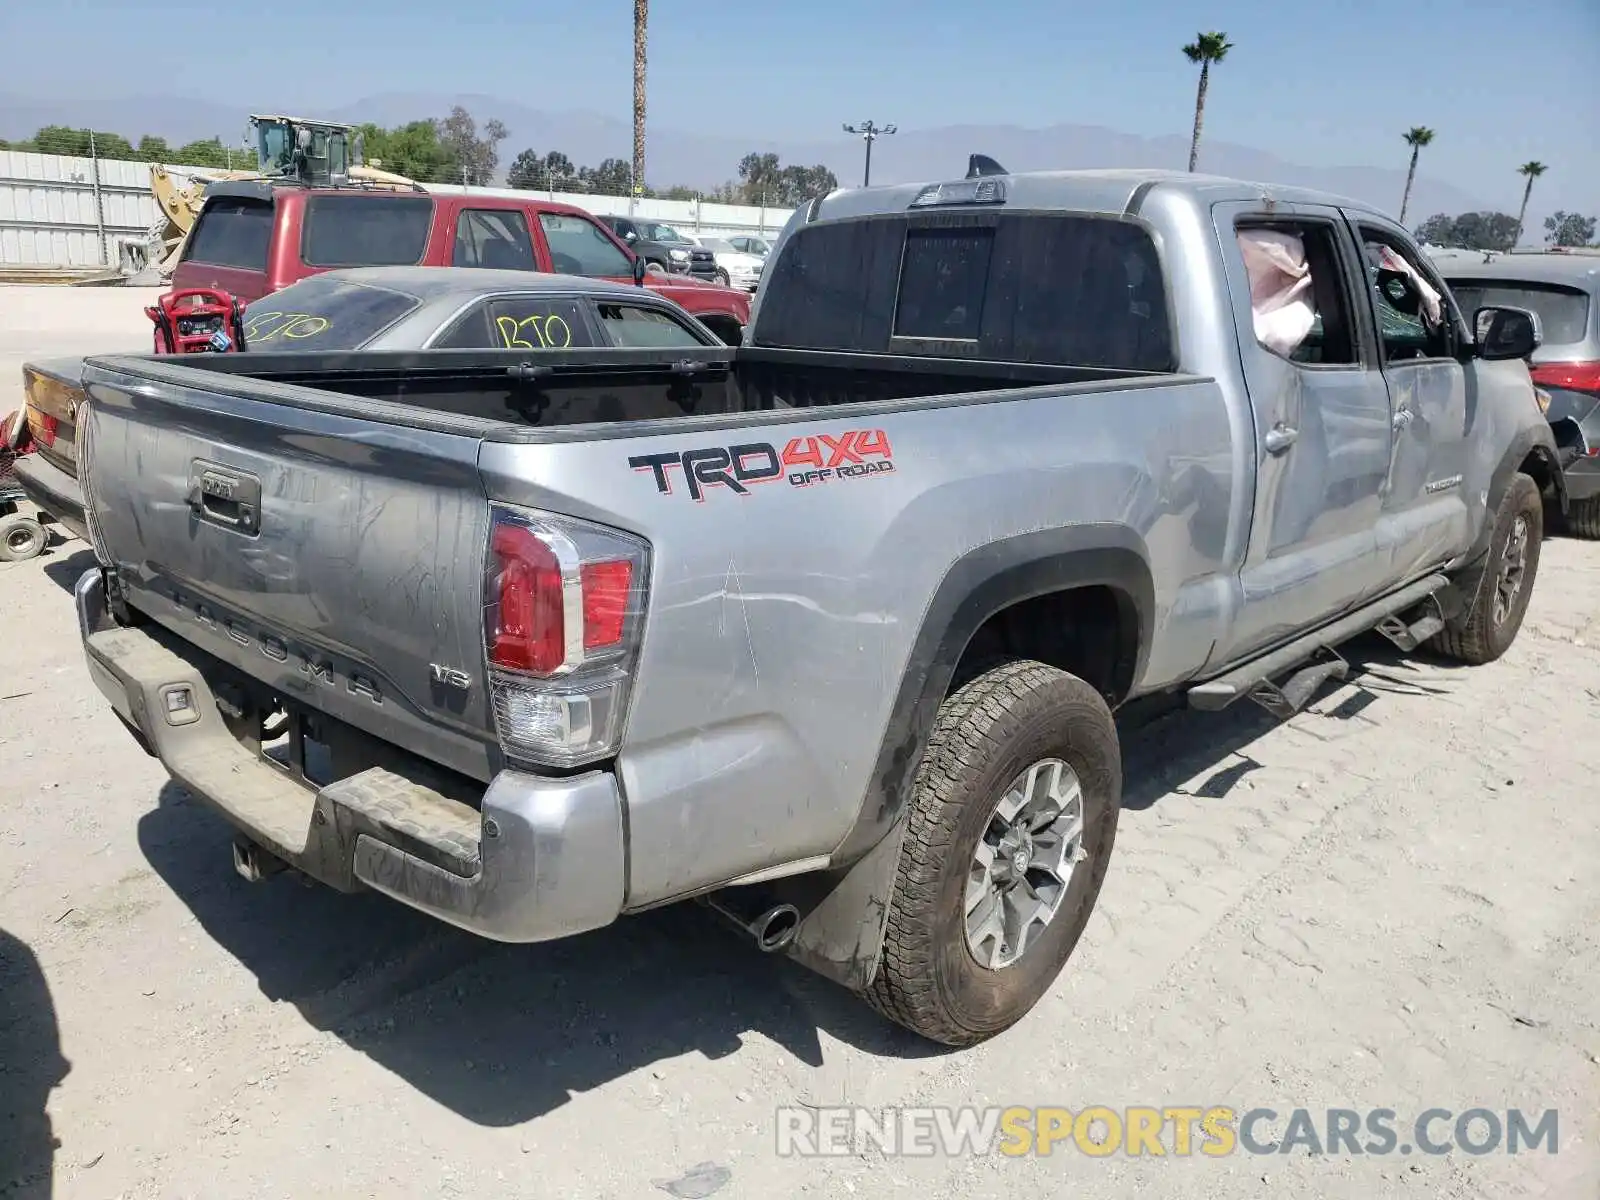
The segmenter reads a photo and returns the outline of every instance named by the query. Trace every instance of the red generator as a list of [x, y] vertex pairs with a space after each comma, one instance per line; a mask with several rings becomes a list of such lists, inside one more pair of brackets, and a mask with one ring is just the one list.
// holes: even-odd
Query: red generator
[[173, 291], [161, 296], [155, 306], [146, 306], [145, 311], [154, 324], [154, 353], [159, 354], [179, 354], [237, 352], [245, 349], [243, 305], [228, 292], [211, 288], [195, 288]]

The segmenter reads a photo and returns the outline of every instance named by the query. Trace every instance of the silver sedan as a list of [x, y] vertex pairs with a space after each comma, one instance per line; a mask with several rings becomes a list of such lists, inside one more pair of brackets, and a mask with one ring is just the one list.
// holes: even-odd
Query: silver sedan
[[660, 348], [722, 345], [721, 340], [687, 311], [650, 290], [593, 279], [510, 270], [422, 267], [376, 267], [331, 271], [315, 275], [249, 303], [244, 314], [245, 350], [263, 352], [455, 349], [558, 349], [591, 347]]

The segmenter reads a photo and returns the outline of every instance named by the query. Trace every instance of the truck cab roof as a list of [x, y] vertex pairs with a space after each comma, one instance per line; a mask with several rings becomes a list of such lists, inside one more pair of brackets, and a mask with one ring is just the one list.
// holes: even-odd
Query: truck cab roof
[[923, 191], [936, 186], [954, 190], [982, 183], [997, 182], [1007, 208], [1057, 210], [1109, 215], [1126, 213], [1140, 194], [1158, 185], [1191, 195], [1197, 203], [1207, 205], [1226, 201], [1256, 202], [1266, 197], [1284, 204], [1320, 204], [1385, 216], [1372, 205], [1315, 189], [1240, 180], [1226, 177], [1156, 169], [1095, 169], [986, 174], [980, 177], [838, 190], [812, 204], [806, 222], [905, 212]]

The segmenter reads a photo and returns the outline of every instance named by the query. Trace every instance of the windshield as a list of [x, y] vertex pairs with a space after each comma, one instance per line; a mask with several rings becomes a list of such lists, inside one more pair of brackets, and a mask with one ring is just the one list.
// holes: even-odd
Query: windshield
[[727, 241], [719, 238], [701, 237], [700, 242], [701, 246], [716, 253], [738, 253], [735, 247]]
[[281, 352], [308, 352], [358, 349], [420, 305], [416, 296], [319, 274], [251, 302], [243, 313], [246, 351]]
[[1589, 296], [1581, 290], [1553, 285], [1513, 282], [1453, 280], [1448, 283], [1463, 313], [1469, 317], [1483, 306], [1502, 306], [1528, 309], [1540, 316], [1545, 346], [1570, 345], [1586, 340], [1589, 321]]
[[688, 238], [669, 225], [649, 222], [640, 222], [639, 227], [645, 239], [660, 242], [690, 244]]
[[287, 172], [291, 166], [293, 149], [287, 128], [280, 124], [263, 124], [257, 126], [259, 167], [266, 172]]

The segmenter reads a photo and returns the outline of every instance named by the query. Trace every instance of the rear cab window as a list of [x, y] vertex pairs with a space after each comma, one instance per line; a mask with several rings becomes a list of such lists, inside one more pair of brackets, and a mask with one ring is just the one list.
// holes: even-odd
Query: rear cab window
[[183, 261], [222, 267], [264, 272], [267, 268], [275, 212], [272, 200], [250, 197], [215, 196], [207, 202], [184, 250]]
[[1470, 323], [1478, 309], [1487, 306], [1515, 307], [1531, 310], [1540, 317], [1545, 346], [1568, 346], [1585, 342], [1590, 334], [1591, 297], [1583, 290], [1558, 284], [1497, 280], [1453, 279], [1448, 282], [1460, 308]]
[[821, 224], [796, 230], [768, 272], [767, 293], [750, 340], [756, 345], [877, 354], [899, 354], [1154, 372], [1175, 370], [1176, 351], [1160, 258], [1149, 231], [1133, 220], [1076, 213], [949, 213], [907, 214]]
[[243, 313], [246, 351], [295, 352], [345, 351], [358, 349], [418, 307], [420, 302], [416, 297], [389, 289], [319, 275], [313, 276], [250, 303]]
[[306, 201], [301, 239], [301, 257], [307, 266], [326, 268], [398, 265], [415, 265], [421, 261], [426, 250], [434, 211], [434, 198], [424, 195], [398, 195], [391, 193], [357, 193], [349, 194], [313, 194]]

